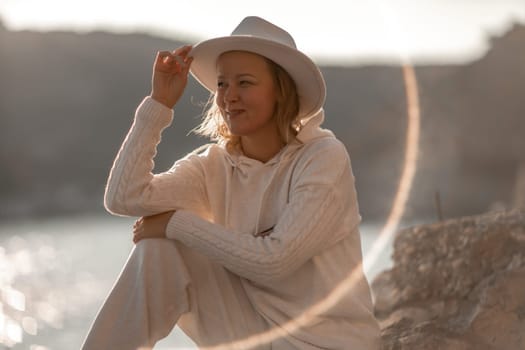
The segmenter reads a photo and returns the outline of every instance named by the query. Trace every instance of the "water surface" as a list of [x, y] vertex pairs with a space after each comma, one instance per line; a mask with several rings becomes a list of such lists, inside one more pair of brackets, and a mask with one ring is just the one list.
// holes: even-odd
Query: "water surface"
[[[0, 349], [29, 350], [70, 350], [79, 349], [90, 324], [121, 269], [132, 247], [131, 229], [134, 219], [108, 216], [88, 216], [20, 221], [0, 224]], [[169, 337], [158, 344], [155, 349], [197, 349], [192, 343], [177, 327]], [[390, 265], [391, 244], [389, 243], [374, 266], [364, 266], [370, 282], [376, 274]], [[380, 229], [377, 225], [364, 224], [361, 228], [363, 251], [366, 255]]]

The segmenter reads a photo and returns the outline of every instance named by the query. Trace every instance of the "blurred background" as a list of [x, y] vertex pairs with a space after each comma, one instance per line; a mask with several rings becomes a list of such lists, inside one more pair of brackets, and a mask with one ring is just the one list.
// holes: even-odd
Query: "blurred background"
[[[101, 206], [105, 183], [112, 161], [131, 124], [135, 108], [149, 92], [152, 61], [157, 50], [173, 49], [182, 44], [193, 43], [213, 36], [226, 35], [247, 15], [259, 15], [290, 31], [301, 50], [312, 56], [324, 71], [328, 91], [325, 126], [346, 144], [352, 160], [363, 220], [363, 250], [366, 254], [390, 211], [402, 170], [407, 123], [407, 106], [402, 64], [412, 65], [416, 73], [421, 115], [421, 128], [416, 174], [401, 225], [406, 225], [525, 206], [525, 0], [323, 1], [322, 7], [299, 2], [267, 1], [247, 6], [238, 1], [193, 1], [188, 4], [157, 0], [147, 2], [122, 1], [0, 0], [0, 349], [60, 350], [79, 348], [91, 322], [129, 253], [132, 218], [111, 217]], [[174, 161], [206, 141], [190, 133], [198, 123], [208, 94], [192, 78], [181, 102], [176, 106], [174, 125], [164, 132], [156, 161], [156, 172], [169, 168]], [[192, 348], [192, 343], [177, 330], [159, 348]], [[379, 270], [388, 267], [391, 247], [387, 246], [376, 265], [368, 267], [367, 275], [371, 280]]]

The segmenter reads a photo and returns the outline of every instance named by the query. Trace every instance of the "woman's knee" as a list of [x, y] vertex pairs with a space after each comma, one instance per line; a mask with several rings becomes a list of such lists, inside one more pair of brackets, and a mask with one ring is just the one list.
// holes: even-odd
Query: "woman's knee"
[[171, 246], [175, 245], [175, 241], [165, 238], [146, 238], [148, 239], [143, 239], [136, 243], [135, 246], [136, 249], [144, 250], [153, 249], [164, 249], [164, 247]]
[[163, 238], [154, 238], [150, 239], [143, 239], [136, 243], [133, 251], [133, 255], [136, 255], [142, 258], [154, 259], [158, 259], [163, 258], [163, 255], [166, 254], [173, 256], [178, 249], [175, 241]]

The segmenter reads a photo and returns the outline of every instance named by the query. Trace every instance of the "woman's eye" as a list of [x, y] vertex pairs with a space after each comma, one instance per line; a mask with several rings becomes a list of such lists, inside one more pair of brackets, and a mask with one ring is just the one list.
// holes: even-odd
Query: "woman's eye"
[[245, 80], [240, 81], [239, 83], [241, 86], [250, 85], [251, 83], [252, 82]]
[[220, 80], [217, 84], [217, 87], [220, 88], [224, 86], [224, 82], [220, 82]]

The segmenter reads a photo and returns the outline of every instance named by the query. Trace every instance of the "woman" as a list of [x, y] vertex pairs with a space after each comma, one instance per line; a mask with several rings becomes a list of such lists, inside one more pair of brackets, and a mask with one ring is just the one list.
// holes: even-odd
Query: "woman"
[[[378, 349], [379, 329], [374, 316], [369, 286], [361, 270], [362, 257], [358, 226], [360, 219], [350, 162], [344, 146], [332, 133], [319, 127], [324, 118], [325, 85], [321, 72], [311, 59], [296, 49], [292, 37], [284, 30], [258, 17], [246, 17], [230, 36], [212, 39], [170, 52], [159, 52], [154, 64], [151, 94], [138, 107], [133, 125], [113, 165], [105, 196], [106, 209], [115, 214], [141, 217], [134, 226], [134, 248], [116, 284], [97, 317], [84, 345], [84, 349], [124, 349], [151, 348], [177, 324], [199, 347], [224, 345], [223, 349], [240, 348], [275, 349]], [[162, 132], [172, 121], [174, 107], [184, 91], [190, 70], [196, 79], [212, 92], [212, 105], [198, 131], [217, 142], [180, 159], [168, 172], [152, 175], [153, 161]], [[353, 272], [353, 287], [327, 309], [314, 313], [310, 308], [323, 300]], [[252, 347], [234, 342], [262, 334], [267, 336]]]

